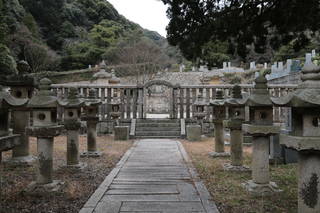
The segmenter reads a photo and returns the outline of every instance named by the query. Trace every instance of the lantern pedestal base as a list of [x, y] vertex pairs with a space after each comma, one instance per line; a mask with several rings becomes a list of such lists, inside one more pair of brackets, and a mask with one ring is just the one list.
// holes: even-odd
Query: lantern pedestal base
[[39, 184], [35, 182], [33, 182], [23, 191], [27, 194], [37, 196], [44, 196], [50, 194], [59, 194], [63, 193], [63, 191], [66, 185], [65, 182], [59, 180], [55, 180], [51, 183], [45, 184]]
[[254, 180], [250, 180], [242, 184], [245, 189], [251, 194], [255, 196], [267, 196], [272, 195], [276, 193], [282, 192], [283, 191], [279, 189], [276, 183], [272, 182], [271, 182], [264, 184], [259, 184], [252, 181]]
[[236, 166], [232, 165], [229, 163], [225, 164], [223, 166], [224, 171], [237, 172], [251, 172], [250, 168], [245, 166]]
[[78, 171], [82, 171], [87, 168], [88, 164], [87, 166], [87, 163], [85, 163], [81, 162], [81, 163], [73, 165], [69, 165], [63, 166], [63, 168], [69, 170], [77, 172]]
[[213, 158], [224, 157], [230, 157], [230, 153], [224, 152], [211, 152], [210, 151], [209, 156]]
[[29, 156], [17, 157], [15, 157], [3, 162], [6, 166], [13, 167], [27, 167], [34, 166], [35, 162], [36, 164], [37, 157], [30, 155]]
[[80, 157], [84, 157], [95, 158], [100, 157], [104, 154], [102, 152], [98, 151], [86, 151], [88, 152], [84, 152], [80, 154]]

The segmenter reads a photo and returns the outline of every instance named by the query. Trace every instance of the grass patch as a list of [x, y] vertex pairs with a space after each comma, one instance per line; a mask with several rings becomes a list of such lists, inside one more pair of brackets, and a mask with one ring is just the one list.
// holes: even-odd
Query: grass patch
[[[214, 138], [208, 138], [200, 142], [193, 142], [181, 141], [192, 160], [194, 165], [213, 198], [221, 213], [292, 213], [297, 212], [297, 164], [283, 165], [274, 165], [270, 166], [271, 174], [271, 180], [277, 183], [280, 188], [284, 191], [269, 197], [256, 197], [252, 196], [242, 187], [241, 183], [251, 179], [251, 173], [244, 173], [224, 172], [222, 165], [230, 160], [227, 158], [222, 158], [214, 159], [209, 157], [208, 153], [214, 150]], [[250, 166], [251, 162], [251, 157], [252, 151], [251, 147], [244, 147], [244, 160], [245, 164]], [[230, 147], [226, 147], [227, 151]]]

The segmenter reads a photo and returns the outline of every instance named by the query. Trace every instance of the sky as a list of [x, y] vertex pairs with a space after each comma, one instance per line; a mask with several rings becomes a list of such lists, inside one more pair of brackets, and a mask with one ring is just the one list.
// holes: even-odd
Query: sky
[[168, 18], [166, 17], [166, 13], [167, 7], [161, 1], [157, 0], [108, 0], [117, 10], [120, 14], [124, 16], [128, 19], [138, 24], [142, 27], [149, 30], [156, 31], [163, 36], [166, 37], [166, 31], [165, 29], [169, 22]]

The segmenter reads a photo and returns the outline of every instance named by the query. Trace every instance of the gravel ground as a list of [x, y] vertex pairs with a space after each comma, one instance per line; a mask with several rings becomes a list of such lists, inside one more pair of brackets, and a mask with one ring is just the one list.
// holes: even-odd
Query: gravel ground
[[[24, 194], [23, 191], [35, 178], [35, 167], [25, 168], [10, 168], [3, 165], [0, 166], [0, 177], [2, 188], [2, 195], [0, 199], [0, 213], [14, 213], [18, 212], [25, 213], [33, 212], [40, 213], [44, 212], [48, 213], [53, 212], [69, 213], [78, 212], [95, 190], [114, 167], [124, 154], [132, 145], [132, 141], [113, 141], [113, 137], [108, 136], [98, 137], [98, 147], [104, 154], [102, 157], [94, 159], [90, 158], [82, 158], [81, 161], [85, 162], [89, 165], [84, 171], [75, 173], [62, 168], [61, 167], [66, 164], [66, 136], [60, 136], [55, 138], [54, 149], [54, 179], [61, 180], [66, 182], [66, 187], [63, 193], [58, 195], [50, 195], [38, 197]], [[36, 156], [36, 138], [30, 138], [30, 149], [32, 154]], [[80, 151], [86, 151], [86, 136], [80, 136]], [[11, 151], [3, 153], [3, 161], [11, 157]]]

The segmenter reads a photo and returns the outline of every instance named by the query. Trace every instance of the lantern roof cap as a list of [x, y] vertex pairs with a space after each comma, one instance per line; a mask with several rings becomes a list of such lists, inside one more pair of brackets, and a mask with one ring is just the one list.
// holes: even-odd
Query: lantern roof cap
[[112, 72], [112, 77], [113, 78], [109, 79], [109, 84], [119, 84], [120, 82], [120, 78], [117, 77], [113, 68], [111, 74]]
[[97, 96], [96, 89], [91, 88], [89, 91], [89, 95], [84, 101], [85, 106], [97, 106], [103, 103], [102, 102], [99, 98], [98, 100]]
[[252, 89], [252, 94], [244, 98], [240, 101], [240, 104], [244, 104], [244, 105], [253, 107], [266, 106], [273, 106], [268, 89], [266, 76], [260, 75], [255, 79], [255, 83], [253, 91]]
[[319, 107], [320, 105], [320, 67], [311, 62], [309, 62], [304, 65], [302, 72], [301, 78], [302, 82], [299, 84], [297, 89], [293, 92], [285, 96], [277, 98], [272, 98], [272, 102], [276, 105], [280, 106], [301, 107]]
[[40, 80], [39, 87], [39, 92], [31, 98], [27, 106], [30, 108], [54, 108], [58, 106], [59, 105], [58, 100], [58, 99], [55, 94], [51, 91], [51, 84], [52, 84], [51, 80], [47, 78], [44, 78]]
[[4, 89], [0, 84], [0, 108], [5, 105], [13, 107], [22, 106], [26, 105], [28, 103], [28, 99], [24, 99], [16, 98], [9, 93], [9, 92], [4, 90]]
[[104, 69], [100, 69], [100, 71], [94, 74], [92, 78], [95, 80], [98, 79], [108, 79], [112, 78], [112, 74], [108, 72]]
[[60, 100], [59, 99], [59, 104], [64, 107], [69, 108], [76, 108], [84, 106], [85, 103], [84, 99], [79, 98], [78, 91], [79, 90], [75, 87], [71, 87], [70, 89], [69, 87], [68, 97], [64, 99]]
[[244, 106], [244, 104], [242, 102], [243, 97], [241, 89], [241, 86], [237, 85], [235, 85], [232, 89], [232, 97], [225, 100], [225, 105], [228, 106], [235, 106], [233, 107], [240, 106]]
[[210, 105], [215, 106], [223, 106], [225, 104], [225, 100], [223, 96], [223, 91], [221, 90], [217, 90], [216, 93], [215, 99], [210, 101]]

